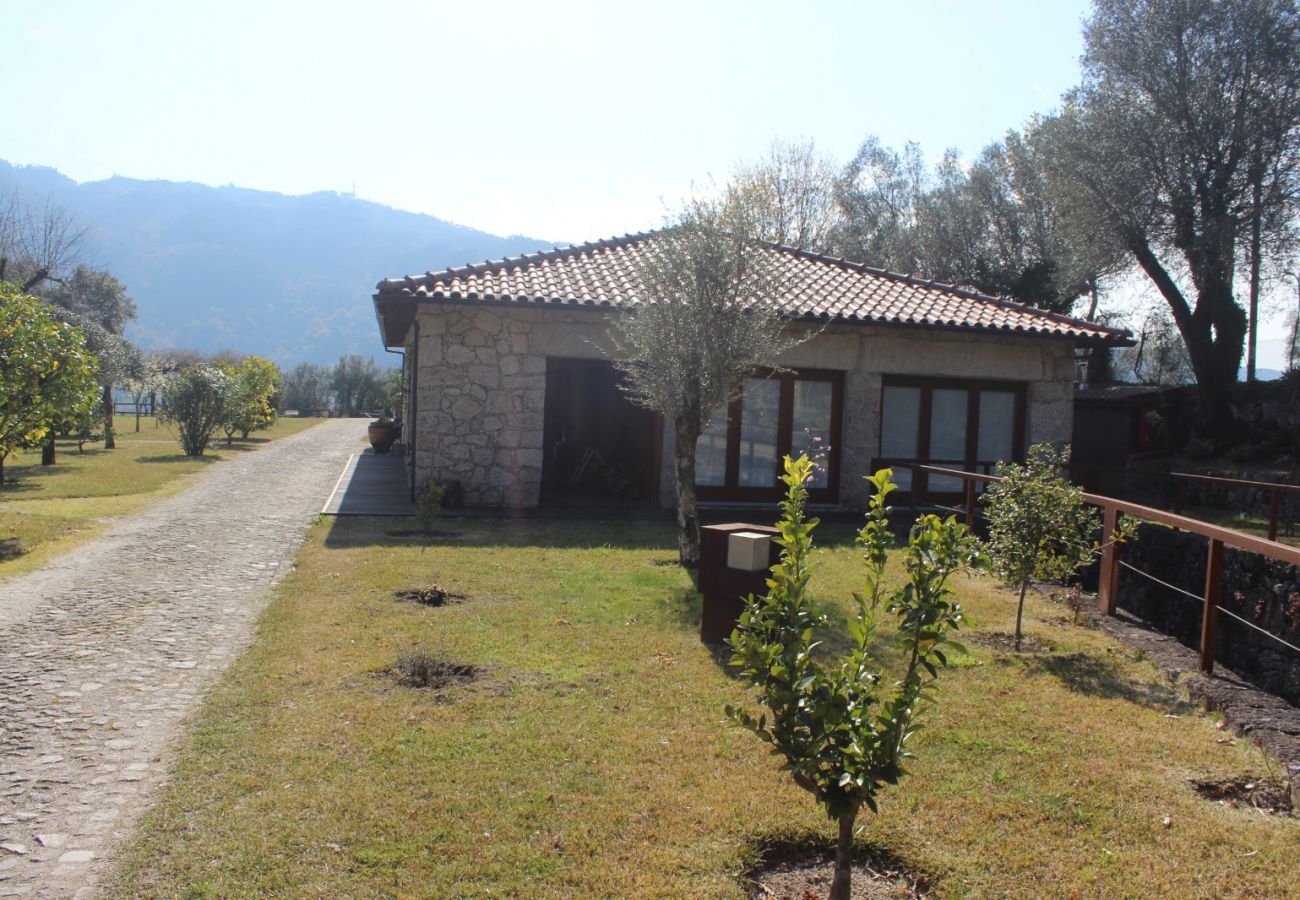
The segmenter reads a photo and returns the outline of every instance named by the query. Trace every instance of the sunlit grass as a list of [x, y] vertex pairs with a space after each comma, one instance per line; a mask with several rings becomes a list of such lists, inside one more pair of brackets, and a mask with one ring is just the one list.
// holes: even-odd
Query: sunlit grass
[[100, 532], [108, 519], [138, 511], [145, 506], [182, 488], [187, 483], [185, 478], [224, 458], [255, 449], [270, 440], [293, 434], [322, 421], [318, 419], [279, 419], [273, 428], [227, 447], [224, 440], [217, 441], [202, 459], [185, 458], [172, 428], [143, 417], [140, 431], [136, 433], [134, 416], [117, 416], [116, 450], [103, 450], [102, 441], [87, 443], [81, 452], [73, 441], [58, 442], [55, 466], [42, 466], [40, 450], [24, 451], [6, 461], [4, 468], [5, 483], [0, 486], [0, 577], [30, 570]]
[[[159, 804], [146, 818], [108, 892], [120, 896], [744, 896], [737, 875], [756, 859], [764, 842], [782, 836], [831, 835], [831, 826], [753, 737], [725, 723], [722, 705], [746, 701], [747, 693], [698, 637], [699, 599], [673, 560], [673, 534], [663, 524], [445, 521], [442, 528], [461, 533], [427, 547], [387, 533], [411, 529], [402, 520], [340, 519], [319, 523], [260, 626], [258, 640], [209, 698]], [[885, 847], [933, 880], [945, 896], [1279, 896], [1291, 891], [1300, 823], [1210, 804], [1193, 793], [1189, 780], [1264, 772], [1264, 759], [1252, 748], [1226, 739], [1146, 663], [1097, 632], [1064, 624], [1065, 610], [1034, 596], [1027, 611], [1027, 629], [1055, 647], [1055, 653], [1017, 657], [978, 649], [942, 677], [939, 703], [915, 743], [914, 776], [883, 795], [881, 816], [866, 816], [861, 842]], [[487, 678], [441, 697], [397, 685], [383, 673], [401, 654], [417, 647], [488, 668]], [[861, 572], [856, 552], [843, 542], [827, 552], [814, 583], [819, 600], [841, 625]], [[975, 579], [959, 589], [981, 632], [1011, 628], [1014, 599], [989, 581]], [[436, 583], [469, 600], [441, 608], [394, 602], [393, 591]]]

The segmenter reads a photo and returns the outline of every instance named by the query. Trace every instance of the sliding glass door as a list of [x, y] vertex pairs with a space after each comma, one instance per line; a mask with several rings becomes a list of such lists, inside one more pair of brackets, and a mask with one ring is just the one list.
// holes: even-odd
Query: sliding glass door
[[[999, 461], [1023, 461], [1025, 408], [1025, 386], [1019, 383], [885, 376], [883, 383], [880, 440], [881, 464], [907, 462], [989, 473]], [[916, 489], [922, 494], [957, 494], [963, 489], [960, 478], [921, 473], [916, 475]], [[898, 467], [893, 477], [903, 491], [912, 490], [913, 472]]]
[[744, 380], [740, 397], [726, 409], [718, 411], [697, 444], [697, 487], [701, 500], [765, 500], [780, 496], [781, 461], [787, 455], [808, 454], [818, 466], [810, 486], [810, 499], [819, 502], [836, 502], [837, 494], [843, 373], [819, 371], [803, 371], [767, 375], [763, 373]]

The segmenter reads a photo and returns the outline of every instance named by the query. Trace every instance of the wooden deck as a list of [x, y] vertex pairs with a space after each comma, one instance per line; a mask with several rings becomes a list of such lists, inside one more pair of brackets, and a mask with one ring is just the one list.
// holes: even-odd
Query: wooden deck
[[321, 510], [322, 514], [332, 515], [383, 516], [411, 516], [415, 510], [410, 498], [405, 456], [399, 453], [376, 454], [368, 449], [350, 458], [331, 495]]

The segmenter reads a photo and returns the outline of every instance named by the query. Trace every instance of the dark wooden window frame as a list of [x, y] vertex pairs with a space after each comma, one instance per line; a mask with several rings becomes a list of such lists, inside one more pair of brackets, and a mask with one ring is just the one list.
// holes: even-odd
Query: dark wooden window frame
[[[1025, 382], [919, 376], [885, 375], [882, 379], [877, 450], [883, 454], [885, 390], [891, 387], [916, 387], [921, 389], [918, 417], [917, 454], [915, 458], [897, 458], [899, 462], [929, 463], [928, 451], [931, 434], [932, 393], [934, 389], [957, 389], [967, 391], [966, 435], [964, 459], [959, 467], [971, 471], [991, 468], [988, 461], [978, 460], [979, 398], [981, 392], [1011, 392], [1014, 397], [1012, 448], [1013, 462], [1023, 462], [1025, 457], [1027, 386]], [[959, 497], [962, 492], [929, 492], [929, 473], [913, 472], [913, 489], [921, 496], [949, 499]], [[886, 465], [891, 461], [882, 457], [877, 459], [878, 465]], [[911, 491], [900, 491], [901, 496], [910, 496]]]
[[827, 487], [809, 489], [809, 501], [816, 503], [838, 503], [842, 434], [844, 372], [837, 370], [802, 369], [795, 371], [774, 372], [760, 369], [747, 378], [770, 378], [780, 383], [779, 412], [777, 434], [777, 461], [774, 466], [774, 485], [770, 487], [743, 487], [739, 485], [740, 439], [742, 412], [742, 399], [738, 397], [728, 407], [726, 458], [724, 484], [711, 486], [697, 485], [697, 498], [704, 502], [761, 502], [780, 498], [784, 492], [775, 479], [780, 473], [780, 460], [791, 452], [794, 392], [794, 381], [818, 381], [830, 383], [832, 391], [829, 448], [827, 455]]

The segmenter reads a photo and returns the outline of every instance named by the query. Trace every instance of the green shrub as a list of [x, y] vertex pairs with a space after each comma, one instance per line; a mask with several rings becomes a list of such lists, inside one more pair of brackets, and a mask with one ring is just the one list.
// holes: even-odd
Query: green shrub
[[203, 454], [215, 431], [224, 419], [232, 380], [219, 369], [207, 366], [191, 366], [170, 376], [163, 385], [160, 400], [160, 419], [176, 425], [180, 442], [187, 456], [197, 457]]
[[432, 535], [435, 529], [435, 523], [441, 509], [446, 490], [444, 486], [434, 481], [429, 481], [418, 493], [416, 499], [416, 517], [421, 529], [425, 535]]

